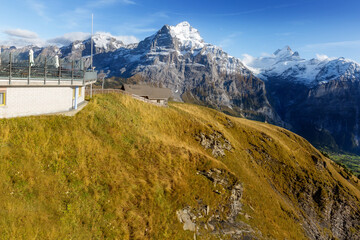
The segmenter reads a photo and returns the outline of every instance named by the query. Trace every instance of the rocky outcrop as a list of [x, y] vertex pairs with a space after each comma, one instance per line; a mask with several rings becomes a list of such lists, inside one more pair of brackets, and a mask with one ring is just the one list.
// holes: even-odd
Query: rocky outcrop
[[211, 150], [214, 157], [225, 156], [225, 150], [230, 151], [233, 149], [233, 148], [230, 142], [224, 137], [222, 133], [217, 131], [213, 131], [213, 132], [208, 134], [201, 132], [195, 135], [195, 139], [206, 149], [210, 149]]
[[[199, 171], [198, 175], [205, 177], [214, 184], [215, 190], [224, 201], [219, 206], [211, 206], [204, 203], [202, 199], [197, 199], [197, 206], [187, 206], [181, 209], [176, 212], [178, 219], [183, 225], [183, 229], [186, 230], [194, 231], [195, 237], [210, 233], [212, 235], [217, 236], [221, 236], [232, 239], [257, 239], [260, 232], [256, 233], [249, 225], [237, 219], [239, 214], [245, 214], [241, 212], [242, 208], [241, 200], [243, 192], [243, 187], [241, 183], [237, 181], [236, 177], [224, 169], [213, 168], [206, 171]], [[251, 217], [246, 214], [247, 218]]]

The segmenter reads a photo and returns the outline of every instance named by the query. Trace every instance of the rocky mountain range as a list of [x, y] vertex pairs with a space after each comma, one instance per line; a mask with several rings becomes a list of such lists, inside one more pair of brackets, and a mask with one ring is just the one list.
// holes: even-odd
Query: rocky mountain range
[[272, 56], [253, 59], [247, 63], [254, 73], [265, 82], [268, 97], [272, 105], [283, 120], [292, 125], [291, 129], [305, 137], [313, 143], [319, 146], [326, 146], [332, 149], [340, 149], [360, 153], [359, 143], [360, 137], [359, 125], [360, 121], [359, 115], [360, 109], [360, 65], [353, 61], [342, 58], [333, 59], [329, 58], [319, 58], [307, 60], [301, 58], [297, 52], [293, 52], [287, 45], [285, 48], [277, 50]]
[[[359, 85], [360, 75], [360, 65], [354, 62], [343, 58], [334, 59], [322, 58], [307, 60], [301, 58], [298, 52], [293, 52], [289, 46], [276, 51], [272, 56], [253, 59], [244, 63], [240, 59], [230, 56], [220, 48], [204, 41], [197, 30], [187, 22], [182, 22], [175, 26], [164, 25], [159, 31], [136, 44], [126, 45], [114, 37], [108, 34], [95, 34], [94, 39], [94, 66], [99, 70], [110, 71], [110, 76], [126, 78], [136, 78], [145, 83], [164, 86], [171, 89], [175, 100], [189, 102], [212, 107], [234, 115], [265, 121], [286, 127], [304, 136], [314, 144], [320, 146], [327, 146], [336, 150], [340, 149], [360, 153], [359, 113], [360, 89]], [[41, 64], [46, 56], [50, 59], [56, 55], [60, 56], [65, 63], [81, 57], [89, 67], [90, 39], [82, 41], [76, 41], [67, 46], [61, 47], [52, 46], [43, 48], [31, 46], [19, 49], [12, 47], [2, 47], [2, 63], [8, 61], [8, 52], [13, 52], [14, 61], [25, 61], [30, 47], [34, 50], [35, 63]]]

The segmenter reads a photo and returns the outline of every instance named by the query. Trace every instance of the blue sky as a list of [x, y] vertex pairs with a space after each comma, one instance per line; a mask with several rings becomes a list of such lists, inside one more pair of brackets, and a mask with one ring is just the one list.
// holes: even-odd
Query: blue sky
[[319, 54], [331, 57], [344, 57], [360, 62], [360, 0], [251, 0], [194, 1], [184, 0], [180, 1], [162, 0], [147, 1], [143, 0], [100, 0], [96, 1], [68, 0], [57, 1], [47, 0], [0, 0], [2, 10], [0, 16], [0, 44], [21, 45], [31, 43], [42, 45], [52, 43], [65, 43], [76, 38], [86, 38], [91, 30], [91, 13], [94, 13], [94, 31], [108, 32], [115, 36], [121, 36], [124, 41], [130, 42], [143, 39], [160, 29], [164, 24], [175, 25], [180, 22], [187, 21], [194, 27], [198, 29], [205, 42], [220, 46], [231, 55], [242, 58], [244, 54], [259, 56], [273, 53], [276, 49], [289, 45], [294, 51], [298, 51], [303, 58], [312, 58]]

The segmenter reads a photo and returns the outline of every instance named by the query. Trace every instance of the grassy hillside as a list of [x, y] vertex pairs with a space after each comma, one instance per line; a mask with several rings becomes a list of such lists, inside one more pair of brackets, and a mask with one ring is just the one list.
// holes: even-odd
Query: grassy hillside
[[[85, 108], [74, 117], [56, 116], [41, 116], [0, 120], [0, 239], [193, 239], [194, 232], [184, 229], [177, 216], [177, 211], [186, 208], [199, 214], [202, 205], [208, 206], [206, 212], [194, 220], [199, 227], [196, 231], [198, 239], [231, 238], [221, 223], [227, 222], [227, 226], [243, 226], [244, 232], [239, 235], [263, 239], [305, 239], [317, 235], [327, 237], [357, 237], [360, 230], [359, 222], [360, 210], [360, 188], [358, 180], [352, 176], [346, 179], [341, 175], [341, 169], [323, 156], [304, 139], [281, 128], [263, 123], [231, 117], [211, 109], [182, 103], [173, 103], [167, 108], [158, 107], [134, 100], [128, 96], [107, 94], [95, 97]], [[216, 135], [222, 136], [217, 141], [230, 143], [232, 148], [223, 150], [225, 156], [214, 156], [213, 149], [205, 149], [202, 143]], [[233, 221], [229, 216], [234, 212], [234, 192], [239, 183], [242, 187], [241, 204]], [[211, 175], [211, 171], [220, 171], [221, 178], [217, 183]], [[205, 229], [210, 221], [216, 221], [215, 230]], [[339, 211], [342, 216], [333, 218]]]

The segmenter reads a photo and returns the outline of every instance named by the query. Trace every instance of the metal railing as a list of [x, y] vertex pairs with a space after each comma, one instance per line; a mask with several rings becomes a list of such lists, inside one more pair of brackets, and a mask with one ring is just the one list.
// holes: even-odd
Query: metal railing
[[59, 66], [57, 67], [53, 64], [47, 64], [47, 59], [45, 58], [43, 64], [36, 64], [32, 63], [30, 59], [23, 61], [13, 62], [11, 52], [9, 56], [9, 60], [7, 63], [1, 62], [0, 67], [0, 85], [31, 85], [35, 84], [37, 85], [41, 84], [46, 85], [46, 84], [59, 85], [80, 85], [78, 84], [84, 85], [87, 83], [91, 83], [96, 82], [97, 78], [97, 73], [93, 71], [89, 71], [84, 68], [83, 69], [75, 68], [74, 65], [74, 61], [62, 66], [60, 58], [59, 61]]
[[148, 103], [152, 104], [157, 106], [166, 107], [168, 106], [168, 102], [166, 99], [163, 104], [149, 100], [149, 99], [136, 95], [132, 94], [120, 89], [87, 89], [89, 88], [85, 89], [85, 95], [87, 96], [91, 96], [99, 94], [103, 94], [118, 93], [128, 95], [134, 98], [135, 99]]

